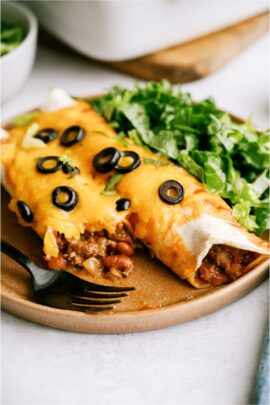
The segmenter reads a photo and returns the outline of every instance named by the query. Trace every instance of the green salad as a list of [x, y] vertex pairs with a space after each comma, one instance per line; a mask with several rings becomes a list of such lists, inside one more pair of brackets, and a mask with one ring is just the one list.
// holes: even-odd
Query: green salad
[[1, 21], [1, 31], [0, 52], [0, 56], [3, 56], [12, 51], [17, 47], [18, 47], [23, 40], [24, 38], [24, 33], [22, 27], [15, 25], [8, 24], [5, 22]]
[[132, 90], [117, 86], [105, 95], [99, 99], [89, 101], [98, 113], [104, 116], [107, 121], [118, 133], [118, 139], [124, 142], [127, 136], [138, 145], [149, 148], [158, 154], [168, 157], [186, 169], [203, 183], [208, 191], [213, 194], [219, 194], [233, 209], [233, 216], [248, 230], [260, 235], [268, 228], [269, 220], [269, 157], [270, 135], [269, 130], [259, 133], [250, 120], [243, 123], [237, 123], [228, 114], [217, 107], [211, 98], [200, 102], [193, 102], [189, 93], [183, 93], [180, 86], [172, 86], [168, 81], [164, 80], [160, 82], [148, 82], [145, 86], [138, 84]]

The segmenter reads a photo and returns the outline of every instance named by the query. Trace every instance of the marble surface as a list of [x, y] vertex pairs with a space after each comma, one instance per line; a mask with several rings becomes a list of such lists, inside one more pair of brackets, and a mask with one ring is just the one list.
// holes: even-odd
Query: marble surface
[[[2, 319], [2, 405], [52, 405], [56, 404], [75, 405], [79, 404], [110, 405], [122, 404], [129, 405], [188, 405], [192, 404], [209, 405], [248, 404], [252, 392], [261, 348], [268, 318], [268, 280], [237, 302], [213, 314], [195, 321], [162, 330], [138, 334], [106, 336], [74, 333], [51, 329], [28, 322], [3, 312]], [[240, 116], [247, 117], [253, 112], [254, 122], [263, 129], [268, 126], [268, 86], [267, 39], [265, 36], [223, 68], [208, 78], [183, 86], [187, 90], [192, 92], [194, 100], [213, 95], [219, 106]], [[15, 97], [2, 107], [3, 121], [40, 103], [49, 89], [53, 87], [63, 87], [73, 95], [86, 95], [99, 93], [117, 83], [132, 86], [134, 79], [112, 71], [76, 55], [65, 55], [53, 50], [40, 47], [34, 69], [27, 83]]]

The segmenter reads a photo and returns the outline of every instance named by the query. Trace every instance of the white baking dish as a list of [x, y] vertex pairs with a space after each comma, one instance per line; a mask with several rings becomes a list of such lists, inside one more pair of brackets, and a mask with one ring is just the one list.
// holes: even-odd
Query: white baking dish
[[214, 0], [210, 1], [200, 0], [194, 1], [182, 0], [134, 1], [130, 0], [114, 1], [82, 1], [74, 0], [72, 1], [36, 1], [28, 2], [37, 15], [42, 26], [57, 37], [70, 46], [85, 55], [98, 59], [108, 61], [118, 61], [137, 57], [196, 37], [236, 22], [267, 9], [268, 3], [264, 0], [243, 0], [239, 1], [225, 0]]

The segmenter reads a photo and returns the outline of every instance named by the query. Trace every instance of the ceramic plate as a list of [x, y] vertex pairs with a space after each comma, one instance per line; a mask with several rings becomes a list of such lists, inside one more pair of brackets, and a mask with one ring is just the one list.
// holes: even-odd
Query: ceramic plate
[[[2, 266], [1, 293], [3, 309], [15, 315], [34, 322], [52, 327], [74, 331], [98, 333], [113, 333], [136, 332], [161, 328], [195, 319], [215, 311], [235, 301], [257, 286], [267, 276], [267, 262], [262, 263], [249, 273], [229, 285], [198, 290], [178, 278], [158, 261], [152, 259], [146, 251], [141, 251], [135, 255], [135, 271], [122, 283], [136, 288], [116, 306], [113, 312], [104, 314], [86, 314], [81, 312], [61, 310], [40, 305], [34, 301], [31, 292], [29, 274], [7, 256], [2, 255]], [[41, 240], [30, 228], [26, 228], [18, 224], [15, 215], [9, 211], [7, 206], [10, 198], [4, 189], [2, 195], [2, 238], [15, 245], [38, 264], [42, 265], [42, 245]]]

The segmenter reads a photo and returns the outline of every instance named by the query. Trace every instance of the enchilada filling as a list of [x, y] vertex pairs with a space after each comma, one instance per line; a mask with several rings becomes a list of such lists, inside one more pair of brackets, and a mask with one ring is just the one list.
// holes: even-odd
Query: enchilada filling
[[247, 266], [256, 259], [259, 255], [258, 253], [240, 249], [225, 245], [214, 245], [207, 254], [197, 272], [197, 278], [202, 281], [215, 286], [223, 284], [235, 280], [245, 274]]
[[130, 236], [121, 223], [117, 228], [115, 233], [110, 235], [107, 231], [94, 232], [86, 231], [81, 235], [79, 240], [75, 239], [67, 240], [63, 234], [57, 234], [56, 239], [59, 251], [59, 255], [56, 257], [45, 256], [49, 269], [64, 269], [70, 266], [82, 269], [86, 269], [93, 277], [102, 276], [108, 278], [118, 278], [127, 277], [133, 269], [133, 264], [132, 257], [134, 252], [135, 246]]

